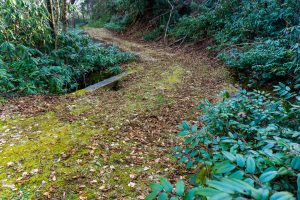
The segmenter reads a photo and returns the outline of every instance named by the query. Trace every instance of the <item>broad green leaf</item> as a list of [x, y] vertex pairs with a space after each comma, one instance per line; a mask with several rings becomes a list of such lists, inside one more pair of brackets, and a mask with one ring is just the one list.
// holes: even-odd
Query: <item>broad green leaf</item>
[[216, 173], [226, 173], [231, 171], [235, 169], [237, 167], [234, 165], [229, 163], [225, 163], [219, 166], [218, 167]]
[[191, 160], [189, 160], [186, 165], [186, 168], [191, 168], [193, 166], [194, 162]]
[[160, 184], [156, 183], [152, 183], [151, 182], [150, 187], [153, 191], [159, 192], [162, 191], [163, 188]]
[[171, 197], [170, 200], [179, 200], [178, 197]]
[[236, 179], [230, 178], [224, 178], [220, 180], [222, 181], [222, 182], [226, 184], [231, 186], [234, 190], [236, 192], [243, 194], [249, 194], [249, 193], [246, 189], [245, 191], [245, 187], [239, 183], [234, 180]]
[[189, 190], [186, 194], [183, 199], [186, 200], [194, 200], [196, 191], [196, 188], [192, 188], [194, 189]]
[[182, 127], [186, 130], [190, 130], [190, 127], [188, 122], [187, 121], [183, 121], [182, 123]]
[[273, 179], [277, 176], [277, 171], [268, 171], [270, 172], [266, 172], [262, 174], [261, 175], [259, 178], [260, 181], [264, 183], [267, 182], [271, 181]]
[[232, 196], [226, 193], [221, 193], [216, 195], [215, 195], [210, 198], [210, 200], [232, 200]]
[[198, 150], [193, 150], [190, 154], [191, 157], [193, 157], [197, 155], [199, 153]]
[[288, 192], [278, 192], [274, 194], [270, 197], [270, 200], [295, 200], [294, 196], [290, 193]]
[[162, 185], [164, 190], [169, 193], [173, 192], [172, 191], [172, 185], [167, 179], [163, 178], [161, 178], [160, 181], [161, 185]]
[[185, 156], [183, 157], [177, 162], [182, 163], [183, 163], [187, 161], [188, 159], [189, 158]]
[[197, 126], [195, 125], [193, 125], [191, 131], [193, 132], [191, 133], [196, 133], [197, 131]]
[[201, 188], [197, 190], [196, 193], [196, 194], [201, 195], [206, 197], [210, 197], [216, 195], [220, 193], [224, 193], [221, 191], [216, 189], [210, 188]]
[[159, 193], [160, 192], [153, 192], [149, 194], [148, 194], [145, 199], [146, 200], [152, 200], [156, 198]]
[[187, 130], [183, 130], [177, 133], [179, 134], [176, 135], [181, 136], [185, 136], [189, 134], [189, 131]]
[[230, 179], [235, 182], [237, 183], [235, 184], [237, 184], [244, 189], [246, 193], [250, 193], [256, 190], [255, 189], [255, 188], [247, 182], [242, 180], [236, 179]]
[[240, 167], [244, 167], [245, 165], [245, 160], [243, 156], [244, 155], [238, 154], [236, 156], [236, 161], [238, 166]]
[[198, 145], [200, 140], [197, 138], [196, 138], [193, 143], [190, 144], [189, 148], [191, 149], [197, 146]]
[[183, 181], [179, 179], [176, 184], [175, 191], [177, 195], [182, 196], [184, 193], [185, 186]]
[[245, 173], [243, 171], [239, 170], [240, 171], [237, 171], [233, 173], [229, 176], [230, 178], [241, 179], [244, 175]]
[[194, 137], [188, 137], [184, 142], [184, 144], [188, 144], [192, 142], [194, 139]]
[[300, 156], [297, 156], [292, 159], [291, 166], [292, 168], [297, 170], [300, 169]]
[[255, 161], [250, 155], [247, 159], [246, 164], [246, 172], [250, 173], [254, 173], [255, 171], [256, 166]]
[[254, 184], [254, 180], [251, 178], [247, 178], [245, 179], [244, 180], [244, 181], [253, 186]]
[[278, 175], [285, 175], [290, 173], [290, 171], [285, 167], [281, 167], [278, 171]]
[[162, 193], [158, 196], [158, 200], [167, 200], [168, 198], [168, 194], [166, 193]]
[[256, 199], [263, 200], [267, 200], [269, 196], [269, 190], [260, 188], [260, 189], [254, 191], [256, 192], [252, 192], [252, 196]]
[[219, 190], [227, 193], [232, 194], [236, 191], [235, 190], [234, 186], [232, 186], [232, 185], [221, 181], [209, 180], [208, 182], [207, 180], [207, 185], [209, 185], [209, 186]]
[[231, 161], [233, 161], [231, 162], [235, 161], [236, 158], [235, 157], [233, 154], [227, 151], [222, 151], [222, 154]]

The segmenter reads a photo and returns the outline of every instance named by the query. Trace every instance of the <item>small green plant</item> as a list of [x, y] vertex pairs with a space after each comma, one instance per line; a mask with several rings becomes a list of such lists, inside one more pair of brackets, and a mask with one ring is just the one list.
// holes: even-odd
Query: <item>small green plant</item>
[[48, 19], [48, 13], [44, 3], [40, 4], [33, 0], [26, 1], [22, 0], [17, 1], [13, 0], [0, 1], [0, 93], [5, 94], [17, 94], [22, 95], [42, 93], [50, 93], [61, 94], [76, 89], [82, 80], [91, 73], [96, 71], [108, 74], [116, 74], [121, 72], [120, 64], [132, 60], [135, 56], [129, 53], [123, 52], [117, 47], [94, 43], [90, 38], [81, 31], [75, 30], [64, 33], [58, 31], [56, 41], [56, 46], [50, 30]]
[[174, 156], [189, 169], [197, 169], [197, 173], [191, 176], [187, 191], [178, 193], [177, 188], [183, 189], [182, 182], [178, 183], [174, 193], [172, 185], [163, 178], [160, 183], [151, 186], [153, 192], [148, 195], [147, 199], [155, 199], [158, 195], [158, 199], [177, 199], [183, 197], [183, 199], [219, 199], [253, 199], [264, 200], [293, 199], [300, 198], [300, 129], [299, 125], [300, 117], [300, 99], [299, 94], [291, 92], [290, 88], [282, 83], [274, 89], [280, 95], [281, 99], [273, 97], [267, 93], [259, 91], [251, 92], [241, 91], [231, 97], [226, 91], [223, 95], [223, 100], [213, 105], [207, 101], [200, 105], [203, 115], [198, 118], [199, 124], [204, 124], [200, 127], [196, 124], [192, 125], [185, 121], [180, 125], [178, 135], [186, 138], [183, 144], [174, 148]]
[[163, 32], [164, 31], [163, 26], [161, 27], [159, 27], [151, 31], [145, 33], [143, 37], [144, 37], [144, 40], [149, 41], [151, 41], [159, 37]]

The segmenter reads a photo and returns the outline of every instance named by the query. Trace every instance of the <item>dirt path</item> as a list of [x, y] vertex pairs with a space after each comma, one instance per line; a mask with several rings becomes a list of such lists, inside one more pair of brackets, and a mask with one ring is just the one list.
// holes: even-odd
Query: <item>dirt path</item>
[[170, 150], [176, 143], [176, 125], [184, 119], [190, 119], [195, 113], [195, 109], [200, 101], [207, 98], [211, 99], [223, 89], [232, 87], [229, 83], [228, 73], [223, 67], [213, 66], [201, 54], [193, 53], [173, 53], [167, 49], [159, 48], [120, 39], [104, 29], [87, 29], [88, 33], [95, 39], [118, 45], [124, 50], [136, 52], [141, 58], [139, 62], [131, 63], [123, 67], [132, 73], [123, 81], [119, 90], [115, 91], [104, 89], [89, 93], [82, 91], [60, 97], [47, 98], [43, 97], [30, 97], [19, 100], [19, 105], [25, 105], [17, 109], [2, 108], [3, 115], [0, 121], [0, 186], [0, 197], [10, 197], [17, 194], [37, 199], [51, 198], [68, 199], [143, 199], [147, 193], [148, 183], [156, 181], [161, 175], [172, 179], [183, 174], [182, 170], [171, 157]]

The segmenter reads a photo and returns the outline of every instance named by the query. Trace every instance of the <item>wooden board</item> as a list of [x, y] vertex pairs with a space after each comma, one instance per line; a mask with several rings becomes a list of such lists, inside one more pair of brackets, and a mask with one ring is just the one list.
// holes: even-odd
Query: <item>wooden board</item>
[[114, 76], [99, 82], [95, 84], [89, 86], [85, 88], [85, 90], [92, 91], [96, 90], [103, 87], [111, 84], [123, 78], [129, 74], [126, 72], [123, 73], [116, 76]]

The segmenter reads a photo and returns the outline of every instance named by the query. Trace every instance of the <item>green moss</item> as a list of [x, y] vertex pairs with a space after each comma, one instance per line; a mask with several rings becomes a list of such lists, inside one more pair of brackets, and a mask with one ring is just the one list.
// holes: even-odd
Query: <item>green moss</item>
[[139, 63], [133, 62], [130, 67], [129, 65], [128, 68], [126, 70], [128, 74], [134, 74], [143, 70], [143, 67], [139, 65], [137, 64]]
[[161, 89], [168, 89], [166, 90], [172, 89], [172, 87], [176, 84], [180, 83], [185, 71], [184, 68], [183, 68], [179, 66], [173, 66], [175, 67], [171, 67], [169, 70], [162, 74], [163, 79], [162, 80], [159, 84]]
[[78, 115], [89, 111], [93, 108], [92, 105], [91, 105], [86, 102], [80, 102], [82, 103], [78, 103], [71, 109], [70, 113], [74, 115]]
[[[19, 190], [25, 186], [31, 192], [38, 190], [44, 191], [51, 185], [62, 185], [66, 184], [64, 174], [74, 171], [75, 166], [66, 167], [65, 163], [77, 159], [82, 155], [86, 153], [86, 150], [80, 150], [79, 147], [86, 146], [88, 143], [91, 136], [95, 131], [91, 127], [92, 125], [88, 123], [76, 122], [70, 123], [62, 122], [56, 118], [55, 113], [47, 113], [40, 116], [27, 119], [17, 118], [5, 121], [6, 130], [10, 129], [10, 136], [21, 134], [19, 139], [10, 139], [10, 137], [4, 138], [10, 141], [8, 146], [8, 144], [2, 148], [0, 163], [0, 180], [6, 180], [6, 185], [15, 185], [16, 189]], [[68, 153], [74, 149], [77, 149], [75, 154], [70, 157], [67, 161], [61, 162], [61, 156]], [[11, 189], [3, 187], [1, 188], [0, 193], [5, 196], [14, 193]], [[19, 181], [17, 181], [25, 172], [29, 173], [35, 169], [39, 169], [36, 174], [31, 174]], [[55, 181], [49, 181], [50, 174], [55, 171], [57, 177]], [[10, 162], [15, 163], [11, 166], [7, 166]], [[5, 131], [2, 126], [1, 131]], [[45, 185], [41, 183], [45, 181]]]
[[[224, 78], [224, 70], [212, 70], [208, 67], [199, 65], [200, 61], [174, 56], [164, 50], [154, 49], [128, 41], [112, 38], [112, 34], [104, 29], [95, 29], [95, 33], [102, 35], [98, 39], [109, 38], [113, 43], [120, 44], [124, 50], [133, 50], [139, 52], [142, 62], [136, 63], [131, 63], [124, 67], [132, 76], [125, 82], [124, 87], [117, 91], [100, 91], [90, 95], [86, 95], [87, 90], [80, 90], [73, 93], [72, 100], [68, 98], [60, 103], [53, 105], [55, 112], [43, 114], [26, 119], [17, 117], [4, 121], [0, 121], [0, 138], [5, 138], [8, 142], [0, 148], [6, 157], [3, 161], [0, 157], [0, 184], [7, 178], [7, 183], [16, 184], [16, 191], [0, 186], [0, 194], [8, 197], [12, 194], [17, 194], [19, 189], [25, 188], [29, 195], [29, 199], [44, 199], [43, 193], [52, 188], [51, 198], [61, 199], [65, 193], [64, 199], [77, 199], [81, 196], [91, 199], [134, 199], [146, 191], [149, 183], [154, 181], [160, 176], [167, 176], [177, 170], [171, 166], [171, 162], [175, 163], [174, 159], [164, 160], [157, 163], [155, 159], [167, 156], [159, 144], [150, 144], [141, 143], [140, 139], [146, 139], [151, 136], [144, 137], [144, 129], [139, 129], [139, 126], [147, 127], [148, 123], [156, 123], [154, 122], [142, 121], [143, 117], [148, 115], [163, 116], [165, 111], [160, 108], [164, 105], [176, 106], [176, 100], [181, 99], [181, 92], [185, 89], [183, 83], [189, 80], [190, 76], [186, 75], [187, 71], [191, 71], [191, 75], [199, 77], [198, 81], [209, 75], [218, 80]], [[37, 167], [39, 170], [38, 174], [28, 177], [24, 183], [16, 183], [16, 179], [25, 171], [29, 172]], [[197, 92], [201, 98], [211, 97], [213, 89], [209, 84], [204, 90], [209, 94], [202, 92]], [[161, 133], [159, 140], [173, 140], [176, 136], [168, 131]], [[7, 163], [13, 161], [19, 163], [7, 168]], [[50, 175], [55, 170], [56, 181], [51, 180]], [[134, 187], [127, 186], [130, 182], [137, 183]], [[1, 137], [7, 128], [9, 135]], [[132, 179], [129, 174], [133, 174], [137, 177]], [[135, 124], [134, 118], [140, 120]], [[19, 139], [12, 136], [20, 135]], [[155, 130], [150, 125], [150, 131]], [[46, 184], [40, 184], [45, 180]], [[150, 168], [145, 171], [146, 166]], [[201, 84], [206, 82], [201, 80]]]
[[81, 96], [87, 93], [88, 92], [90, 91], [83, 89], [79, 90], [78, 90], [72, 93], [74, 95]]

